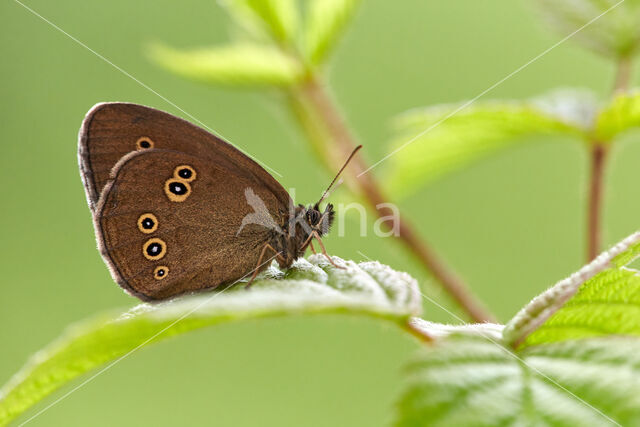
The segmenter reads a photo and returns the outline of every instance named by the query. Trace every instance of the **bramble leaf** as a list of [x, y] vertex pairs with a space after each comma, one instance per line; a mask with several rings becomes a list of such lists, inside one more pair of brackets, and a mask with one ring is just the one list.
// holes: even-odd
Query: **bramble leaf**
[[351, 313], [380, 318], [404, 325], [409, 317], [419, 314], [422, 307], [416, 281], [407, 274], [398, 272], [376, 262], [355, 263], [334, 257], [335, 262], [346, 267], [345, 271], [331, 267], [323, 256], [318, 255], [296, 261], [293, 268], [283, 272], [273, 266], [247, 292], [241, 285], [216, 293], [205, 293], [153, 305], [143, 304], [123, 312], [106, 313], [71, 327], [56, 341], [33, 356], [29, 361], [0, 391], [0, 425], [4, 425], [52, 392], [77, 377], [107, 363], [113, 363], [146, 345], [196, 329], [218, 324], [246, 319], [278, 316], [329, 313]]
[[640, 373], [640, 340], [614, 337], [562, 342], [528, 348], [516, 354], [504, 347], [500, 341], [476, 335], [458, 334], [449, 337], [432, 346], [427, 346], [409, 366], [407, 387], [398, 404], [396, 426], [445, 426], [544, 425], [551, 426], [637, 424], [640, 420], [640, 381], [636, 381]]
[[592, 50], [606, 56], [621, 58], [636, 54], [640, 45], [640, 1], [634, 0], [534, 0], [539, 7], [546, 21], [563, 36], [571, 36], [571, 40], [575, 41]]
[[234, 86], [263, 86], [276, 85], [285, 86], [293, 84], [302, 78], [303, 71], [299, 63], [293, 58], [274, 47], [252, 44], [240, 44], [229, 46], [183, 51], [156, 44], [150, 48], [150, 57], [166, 69], [182, 77], [206, 83], [224, 84]]
[[434, 339], [408, 368], [409, 382], [398, 406], [397, 426], [437, 426], [460, 425], [478, 426], [509, 425], [635, 425], [640, 422], [640, 333], [640, 274], [626, 266], [640, 255], [640, 233], [635, 233], [601, 255], [590, 264], [537, 297], [510, 321], [502, 331], [499, 325], [470, 325], [446, 327], [415, 319], [410, 322]]
[[305, 36], [305, 52], [311, 63], [316, 64], [321, 64], [337, 42], [340, 34], [349, 22], [358, 6], [360, 0], [310, 0]]
[[640, 233], [635, 233], [601, 255], [594, 261], [566, 279], [561, 281], [536, 298], [519, 312], [504, 328], [505, 343], [515, 348], [525, 347], [582, 338], [613, 335], [623, 335], [640, 337], [640, 276], [638, 271], [628, 268], [627, 264], [640, 255]]
[[640, 93], [636, 92], [630, 93], [622, 93], [615, 96], [609, 104], [602, 108], [596, 118], [595, 128], [594, 132], [596, 139], [605, 142], [609, 142], [620, 134], [630, 129], [640, 127]]
[[253, 33], [264, 33], [269, 35], [278, 42], [285, 42], [294, 40], [299, 26], [299, 19], [297, 7], [295, 0], [224, 0], [223, 3], [235, 18], [237, 22]]
[[421, 331], [427, 336], [435, 340], [449, 337], [450, 335], [463, 334], [471, 336], [481, 336], [493, 339], [498, 341], [502, 339], [502, 333], [504, 325], [489, 323], [475, 324], [453, 325], [440, 324], [415, 317], [409, 321], [412, 327]]
[[566, 135], [584, 138], [589, 129], [595, 113], [595, 104], [591, 98], [580, 93], [559, 92], [550, 96], [528, 101], [498, 101], [473, 104], [445, 105], [413, 110], [402, 115], [395, 121], [400, 133], [394, 138], [388, 184], [392, 193], [401, 196], [409, 193], [451, 171], [463, 167], [496, 151], [521, 143], [524, 137], [534, 135]]

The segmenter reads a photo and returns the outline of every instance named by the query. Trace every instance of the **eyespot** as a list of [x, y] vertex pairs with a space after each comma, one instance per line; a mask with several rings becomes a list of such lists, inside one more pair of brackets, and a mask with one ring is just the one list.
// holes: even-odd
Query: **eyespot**
[[166, 266], [159, 266], [154, 269], [153, 275], [156, 280], [161, 280], [165, 278], [167, 276], [169, 272], [169, 268]]
[[196, 179], [197, 174], [194, 168], [188, 165], [181, 165], [176, 167], [174, 171], [174, 178], [185, 181], [190, 182]]
[[187, 182], [177, 179], [173, 178], [166, 181], [164, 189], [165, 193], [169, 199], [174, 202], [182, 202], [187, 199], [191, 192], [191, 187]]
[[151, 213], [146, 213], [141, 215], [138, 219], [137, 224], [140, 231], [146, 234], [150, 234], [157, 230], [158, 226], [158, 222], [156, 217]]
[[139, 138], [136, 142], [136, 146], [138, 150], [149, 149], [154, 147], [154, 142], [148, 137], [144, 136]]
[[162, 240], [158, 238], [151, 238], [144, 243], [142, 252], [145, 257], [150, 260], [158, 260], [164, 257], [166, 253], [166, 243]]

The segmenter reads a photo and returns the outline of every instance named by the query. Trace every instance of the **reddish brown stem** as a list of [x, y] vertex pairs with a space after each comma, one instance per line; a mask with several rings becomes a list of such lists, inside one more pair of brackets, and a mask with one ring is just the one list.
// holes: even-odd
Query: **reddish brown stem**
[[589, 192], [587, 230], [587, 261], [591, 261], [600, 253], [601, 247], [601, 209], [603, 194], [603, 186], [607, 147], [600, 142], [593, 143], [590, 155], [591, 157], [590, 183]]
[[412, 319], [407, 319], [406, 322], [402, 323], [402, 328], [408, 332], [413, 335], [418, 339], [426, 343], [432, 343], [436, 340], [431, 336], [424, 331], [417, 327], [411, 320]]
[[[474, 321], [481, 322], [493, 322], [495, 318], [476, 298], [458, 276], [448, 268], [424, 239], [421, 239], [410, 223], [404, 217], [396, 218], [397, 236], [429, 271], [451, 297], [463, 308]], [[337, 164], [353, 151], [356, 145], [355, 141], [336, 106], [323, 85], [314, 78], [310, 78], [308, 82], [301, 88], [302, 95], [306, 97], [319, 119], [323, 121], [338, 150], [330, 150], [329, 155], [333, 157], [330, 163]], [[372, 173], [366, 173], [358, 177], [360, 173], [369, 169], [361, 156], [357, 156], [353, 160], [349, 169], [352, 184], [357, 187], [380, 218], [392, 218], [394, 213], [390, 208], [381, 205], [387, 202]], [[392, 220], [385, 224], [389, 229], [392, 225]]]
[[[590, 177], [589, 196], [587, 217], [587, 262], [592, 260], [600, 253], [601, 247], [601, 222], [604, 185], [604, 179], [607, 150], [607, 142], [595, 140], [591, 142], [590, 163]], [[622, 93], [626, 92], [629, 87], [631, 79], [632, 62], [630, 57], [623, 57], [618, 60], [613, 90], [613, 94]]]
[[631, 59], [628, 57], [624, 57], [619, 60], [617, 68], [616, 73], [613, 92], [616, 93], [622, 92], [626, 92], [628, 89], [631, 77]]

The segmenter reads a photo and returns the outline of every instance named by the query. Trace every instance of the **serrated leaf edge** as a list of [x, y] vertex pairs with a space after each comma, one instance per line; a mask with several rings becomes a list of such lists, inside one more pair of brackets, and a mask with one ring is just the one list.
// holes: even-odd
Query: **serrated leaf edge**
[[491, 323], [484, 323], [457, 325], [451, 325], [432, 322], [418, 317], [411, 317], [408, 322], [411, 327], [418, 329], [435, 340], [439, 339], [443, 339], [455, 334], [462, 334], [470, 336], [476, 336], [486, 338], [493, 342], [497, 343], [501, 342], [504, 325]]
[[[579, 270], [556, 284], [535, 298], [531, 302], [518, 312], [506, 326], [503, 332], [503, 338], [506, 344], [516, 349], [532, 333], [544, 323], [568, 301], [578, 290], [582, 284], [604, 270], [611, 267], [622, 267], [615, 259], [640, 241], [640, 232], [636, 232], [620, 242], [607, 251], [599, 255], [596, 259]], [[632, 261], [632, 259], [625, 259], [625, 264]]]

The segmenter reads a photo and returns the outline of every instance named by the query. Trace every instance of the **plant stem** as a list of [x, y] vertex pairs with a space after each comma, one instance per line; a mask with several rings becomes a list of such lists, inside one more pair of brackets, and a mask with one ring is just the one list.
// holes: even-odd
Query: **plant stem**
[[[394, 214], [393, 210], [389, 208], [380, 188], [372, 173], [366, 173], [357, 178], [357, 175], [367, 170], [367, 166], [361, 156], [356, 156], [353, 161], [349, 170], [352, 186], [356, 187], [379, 217], [385, 219], [385, 226], [390, 228], [394, 225], [392, 218], [396, 221], [397, 236], [412, 252], [418, 260], [422, 263], [445, 290], [467, 313], [475, 322], [489, 322], [494, 321], [494, 317], [476, 298], [458, 276], [453, 273], [442, 261], [425, 241], [421, 239], [410, 223], [405, 219]], [[337, 107], [326, 90], [325, 85], [312, 75], [306, 83], [301, 86], [299, 91], [293, 93], [294, 97], [303, 98], [300, 105], [309, 104], [318, 120], [322, 121], [330, 138], [334, 143], [337, 150], [329, 149], [324, 153], [332, 158], [328, 162], [335, 165], [340, 163], [357, 145]]]
[[630, 57], [623, 57], [618, 61], [615, 79], [613, 92], [616, 93], [622, 92], [626, 92], [628, 89], [631, 77], [631, 65], [632, 65]]
[[402, 328], [420, 340], [426, 343], [434, 343], [435, 339], [419, 328], [415, 326], [411, 319], [407, 319], [404, 323], [401, 324]]
[[[587, 218], [587, 262], [592, 260], [600, 253], [601, 247], [602, 207], [604, 187], [604, 178], [608, 146], [607, 142], [595, 140], [591, 141], [590, 164], [590, 175], [589, 196]], [[613, 90], [613, 94], [623, 93], [627, 91], [630, 85], [632, 64], [630, 57], [626, 56], [619, 59], [616, 72]]]
[[601, 243], [601, 210], [603, 191], [604, 172], [607, 148], [603, 143], [597, 141], [593, 143], [590, 154], [591, 158], [591, 171], [588, 208], [587, 243], [587, 261], [591, 261], [600, 253]]

